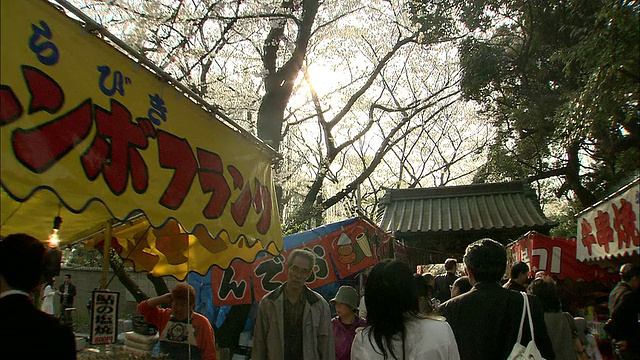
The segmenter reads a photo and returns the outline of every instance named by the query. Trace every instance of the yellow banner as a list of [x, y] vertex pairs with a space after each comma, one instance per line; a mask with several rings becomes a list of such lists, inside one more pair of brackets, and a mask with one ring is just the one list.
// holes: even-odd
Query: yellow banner
[[[239, 132], [229, 127], [144, 67], [83, 28], [45, 0], [2, 1], [1, 41], [0, 122], [1, 137], [2, 235], [21, 231], [46, 239], [51, 230], [53, 217], [60, 214], [64, 220], [59, 233], [63, 241], [73, 239], [112, 218], [122, 220], [141, 210], [154, 228], [161, 228], [173, 218], [182, 225], [181, 231], [192, 233], [206, 229], [210, 238], [225, 242], [223, 246], [211, 247], [196, 240], [184, 253], [187, 257], [198, 256], [199, 272], [215, 263], [220, 259], [240, 258], [251, 262], [259, 250], [268, 250], [273, 253], [282, 248], [282, 236], [274, 190], [270, 155]], [[183, 265], [190, 270], [197, 270], [186, 259]], [[147, 252], [157, 251], [161, 258], [163, 252], [148, 246]]]

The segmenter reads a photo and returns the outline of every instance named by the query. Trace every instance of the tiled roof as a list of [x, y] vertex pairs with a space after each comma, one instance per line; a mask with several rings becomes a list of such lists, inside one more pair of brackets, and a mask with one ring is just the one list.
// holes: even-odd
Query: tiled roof
[[389, 189], [381, 201], [384, 211], [381, 228], [394, 233], [418, 232], [422, 233], [509, 229], [549, 229], [557, 224], [545, 216], [540, 207], [534, 192], [525, 182], [510, 182], [508, 183], [481, 184], [447, 187], [404, 189]]

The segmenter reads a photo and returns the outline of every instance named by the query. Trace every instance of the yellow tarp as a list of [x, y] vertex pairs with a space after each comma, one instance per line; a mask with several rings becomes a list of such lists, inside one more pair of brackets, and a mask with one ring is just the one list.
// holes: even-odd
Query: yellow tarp
[[1, 151], [1, 235], [24, 231], [44, 240], [50, 234], [54, 217], [60, 214], [63, 220], [59, 235], [64, 244], [87, 235], [109, 220], [124, 220], [142, 211], [153, 228], [173, 229], [179, 233], [201, 232], [198, 238], [218, 239], [202, 244], [194, 237], [189, 237], [189, 247], [175, 247], [187, 260], [177, 264], [178, 257], [168, 262], [164, 253], [156, 248], [152, 238], [144, 251], [158, 256], [158, 262], [151, 271], [159, 275], [183, 276], [188, 271], [205, 272], [213, 263], [226, 267], [233, 257], [252, 262], [258, 250], [267, 250], [275, 254], [282, 248], [282, 236], [272, 178], [271, 153], [224, 124], [165, 82], [136, 62], [84, 29], [45, 0], [3, 1], [1, 11], [0, 143]]

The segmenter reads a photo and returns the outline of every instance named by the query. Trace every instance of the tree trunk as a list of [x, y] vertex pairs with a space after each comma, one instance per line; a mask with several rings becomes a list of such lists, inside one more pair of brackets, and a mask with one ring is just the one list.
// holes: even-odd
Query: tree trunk
[[134, 282], [125, 270], [124, 263], [114, 249], [110, 249], [110, 254], [109, 263], [115, 274], [119, 280], [122, 284], [133, 296], [137, 303], [139, 303], [149, 298], [140, 288], [136, 282]]
[[567, 184], [575, 193], [582, 206], [585, 208], [594, 204], [597, 200], [594, 194], [583, 186], [581, 182], [580, 169], [580, 161], [578, 156], [579, 144], [573, 143], [567, 149], [568, 157], [567, 172], [565, 178]]
[[170, 292], [169, 291], [168, 286], [167, 287], [166, 283], [162, 277], [158, 277], [149, 273], [148, 272], [147, 277], [149, 280], [154, 286], [157, 295], [160, 296], [165, 294]]
[[[288, 20], [284, 18], [274, 22], [264, 43], [262, 61], [266, 71], [265, 82], [265, 94], [262, 99], [258, 114], [257, 125], [257, 136], [278, 151], [282, 137], [282, 125], [284, 121], [284, 111], [292, 93], [294, 83], [302, 67], [311, 35], [312, 29], [319, 6], [319, 0], [303, 0], [300, 5], [302, 6], [302, 15], [298, 22], [298, 31], [295, 42], [295, 46], [289, 58], [281, 68], [277, 67], [281, 43], [285, 37], [284, 29]], [[292, 14], [295, 6], [293, 2], [284, 0], [281, 7]]]

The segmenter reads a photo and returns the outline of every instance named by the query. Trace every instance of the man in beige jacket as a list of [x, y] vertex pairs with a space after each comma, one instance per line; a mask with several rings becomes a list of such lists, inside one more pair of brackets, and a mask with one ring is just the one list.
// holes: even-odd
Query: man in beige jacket
[[256, 360], [269, 359], [297, 360], [301, 359], [310, 360], [335, 360], [335, 352], [329, 304], [320, 294], [308, 288], [305, 284], [311, 273], [315, 264], [315, 254], [309, 251], [297, 249], [292, 251], [288, 259], [287, 282], [265, 295], [260, 302], [255, 324], [252, 354], [252, 359]]

